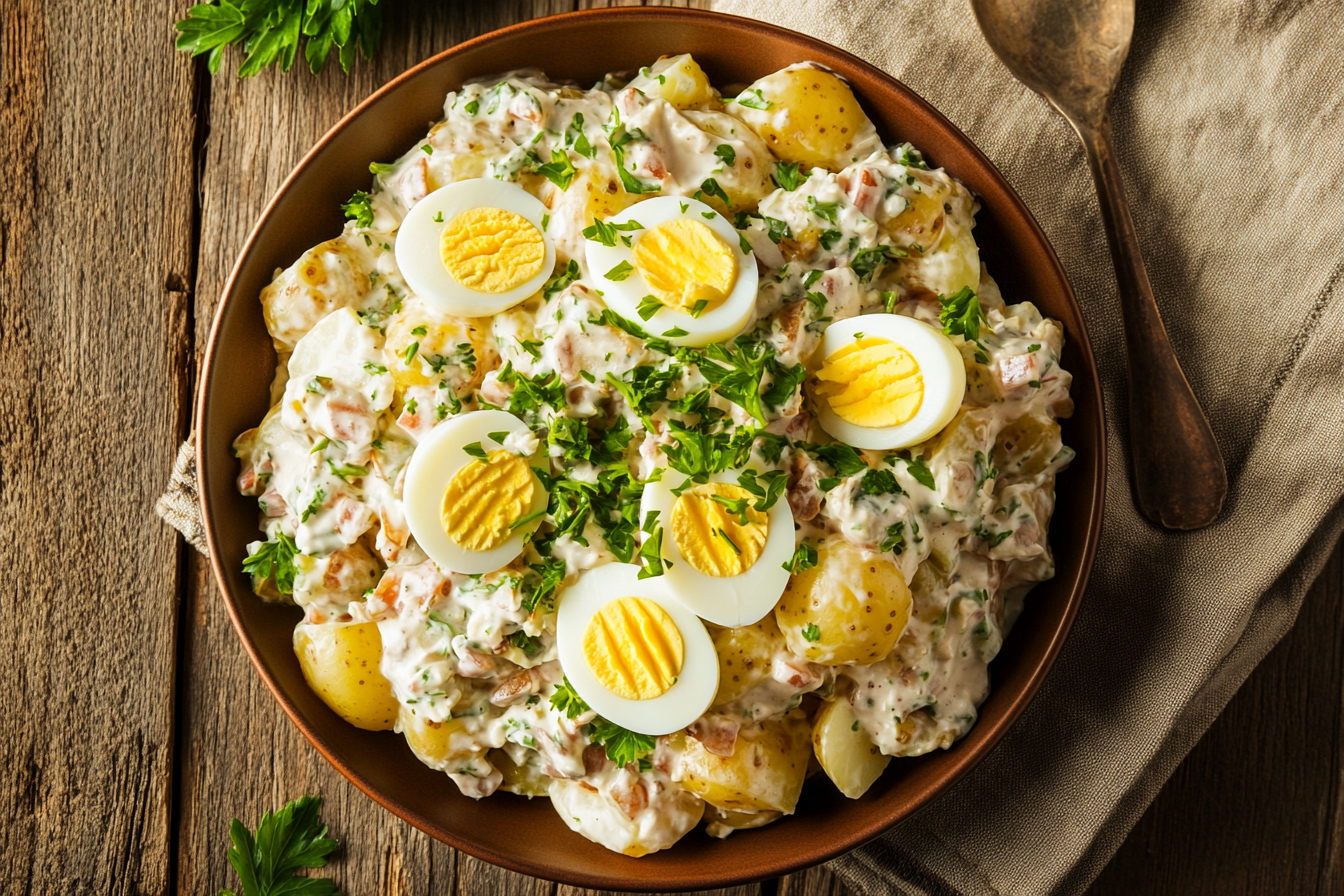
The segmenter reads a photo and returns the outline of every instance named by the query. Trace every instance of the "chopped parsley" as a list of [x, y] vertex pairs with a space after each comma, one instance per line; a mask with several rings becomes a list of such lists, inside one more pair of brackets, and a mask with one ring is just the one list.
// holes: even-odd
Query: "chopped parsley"
[[374, 220], [374, 214], [371, 196], [365, 191], [356, 191], [346, 203], [342, 204], [341, 208], [347, 219], [354, 220], [358, 228], [367, 229], [372, 227]]
[[938, 299], [942, 307], [939, 317], [945, 335], [960, 335], [969, 341], [978, 341], [980, 324], [987, 321], [975, 292], [968, 287], [963, 287], [951, 296], [938, 295]]
[[293, 561], [299, 553], [294, 541], [282, 532], [278, 532], [275, 539], [260, 544], [243, 562], [243, 571], [259, 579], [272, 579], [281, 594], [292, 594], [297, 569]]
[[778, 162], [776, 166], [773, 177], [778, 186], [787, 191], [794, 191], [807, 177], [799, 172], [799, 163]]
[[815, 567], [818, 562], [818, 552], [814, 546], [804, 543], [799, 545], [789, 561], [783, 564], [783, 568], [791, 573], [796, 574]]
[[537, 173], [544, 176], [562, 190], [568, 189], [577, 172], [565, 151], [561, 149], [553, 149], [551, 161], [537, 168]]
[[809, 642], [816, 642], [820, 640], [821, 635], [818, 626], [812, 622], [802, 627], [801, 632], [803, 638]]
[[735, 151], [734, 147], [728, 144], [719, 144], [713, 153], [722, 160], [726, 166], [730, 167], [735, 164]]

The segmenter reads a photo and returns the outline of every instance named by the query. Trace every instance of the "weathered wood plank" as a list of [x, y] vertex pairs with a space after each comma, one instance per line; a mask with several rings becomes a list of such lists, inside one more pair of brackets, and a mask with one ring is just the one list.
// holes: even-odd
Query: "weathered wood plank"
[[10, 684], [0, 692], [0, 855], [0, 891], [4, 893], [163, 893], [168, 889], [178, 538], [152, 514], [155, 497], [168, 475], [186, 415], [187, 284], [192, 260], [192, 67], [162, 49], [178, 3], [82, 4], [23, 0], [0, 5], [0, 166], [10, 182], [0, 209], [0, 520], [9, 586], [0, 590], [0, 649], [11, 667]]
[[[209, 893], [233, 878], [226, 864], [227, 824], [235, 815], [253, 826], [263, 812], [303, 793], [320, 793], [325, 799], [324, 819], [343, 845], [328, 873], [351, 894], [452, 893], [456, 872], [456, 853], [387, 813], [347, 783], [304, 739], [282, 714], [251, 667], [232, 630], [220, 596], [202, 559], [192, 556], [185, 618], [184, 713], [181, 721], [181, 804], [177, 882], [180, 893]], [[515, 0], [485, 4], [460, 2], [399, 4], [389, 12], [382, 53], [371, 63], [361, 60], [347, 78], [334, 63], [316, 78], [304, 71], [266, 72], [247, 82], [221, 74], [209, 83], [210, 131], [203, 156], [200, 258], [194, 321], [198, 362], [225, 278], [255, 219], [293, 165], [339, 117], [383, 83], [415, 63], [458, 42], [512, 22], [569, 9], [569, 0]]]
[[1344, 547], [1340, 546], [1307, 596], [1295, 626], [1253, 674], [1174, 775], [1089, 892], [1091, 896], [1143, 893], [1153, 896], [1233, 896], [1284, 893], [1336, 896], [1344, 891], [1344, 655]]

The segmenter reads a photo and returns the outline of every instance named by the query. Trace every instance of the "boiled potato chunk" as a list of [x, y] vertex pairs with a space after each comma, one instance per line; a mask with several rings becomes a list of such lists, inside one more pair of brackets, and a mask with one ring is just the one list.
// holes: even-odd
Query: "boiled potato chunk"
[[426, 765], [443, 770], [453, 770], [448, 767], [482, 752], [464, 719], [458, 718], [437, 722], [412, 713], [403, 706], [400, 716], [400, 729], [413, 753]]
[[640, 70], [640, 74], [627, 85], [637, 89], [647, 96], [660, 97], [679, 109], [691, 108], [713, 100], [717, 95], [705, 73], [688, 53], [672, 57], [662, 57], [651, 66]]
[[792, 652], [811, 661], [827, 665], [871, 664], [885, 658], [891, 651], [907, 625], [911, 604], [911, 592], [895, 564], [883, 555], [868, 556], [838, 534], [825, 537], [818, 546], [818, 565], [792, 576], [775, 610], [775, 617]]
[[499, 770], [504, 779], [500, 789], [528, 797], [547, 796], [550, 780], [535, 763], [520, 765], [514, 762], [504, 750], [492, 750], [488, 757], [493, 765]]
[[779, 71], [758, 80], [739, 95], [730, 110], [754, 129], [780, 160], [838, 171], [855, 161], [865, 159], [881, 145], [875, 129], [847, 83], [831, 71], [807, 65], [797, 65]]
[[883, 754], [859, 726], [852, 706], [847, 699], [842, 698], [826, 704], [817, 716], [813, 731], [813, 745], [816, 756], [826, 774], [846, 797], [856, 799], [862, 796], [879, 777], [890, 761], [890, 757]]
[[681, 788], [665, 787], [649, 797], [649, 803], [631, 817], [614, 797], [611, 786], [598, 791], [588, 781], [558, 778], [551, 781], [549, 791], [553, 806], [570, 829], [611, 850], [628, 856], [639, 857], [671, 847], [701, 821], [706, 806], [696, 795]]
[[775, 811], [745, 812], [724, 810], [714, 806], [707, 806], [704, 817], [706, 824], [705, 833], [712, 837], [723, 839], [736, 830], [752, 829], [764, 826], [782, 817], [782, 813]]
[[294, 631], [294, 648], [307, 683], [329, 707], [350, 724], [366, 730], [391, 730], [396, 722], [399, 706], [390, 684], [380, 671], [382, 648], [381, 636], [375, 623], [333, 623], [299, 624]]
[[710, 626], [710, 632], [719, 660], [719, 686], [713, 705], [722, 705], [736, 699], [769, 678], [774, 655], [787, 647], [784, 637], [772, 615], [768, 615], [750, 626], [732, 627]]
[[387, 366], [398, 386], [431, 385], [445, 378], [457, 392], [479, 385], [493, 355], [493, 347], [488, 344], [489, 329], [474, 320], [446, 315], [417, 298], [406, 301], [402, 310], [388, 320], [383, 363]]
[[768, 811], [792, 814], [801, 793], [809, 758], [809, 729], [805, 716], [799, 711], [779, 719], [772, 719], [739, 731], [733, 755], [725, 757], [710, 753], [694, 738], [684, 737], [685, 750], [682, 760], [682, 782], [687, 789], [697, 794], [709, 804], [731, 812], [755, 812]]

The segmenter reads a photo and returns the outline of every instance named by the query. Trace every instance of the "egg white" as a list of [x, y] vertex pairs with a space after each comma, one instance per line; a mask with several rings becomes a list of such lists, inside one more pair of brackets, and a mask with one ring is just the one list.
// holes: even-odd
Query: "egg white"
[[[456, 182], [434, 191], [419, 201], [404, 218], [397, 233], [395, 256], [401, 274], [414, 293], [447, 314], [466, 317], [487, 317], [506, 310], [538, 292], [552, 275], [555, 262], [555, 247], [542, 226], [547, 210], [543, 203], [518, 185], [489, 178], [477, 178]], [[445, 268], [441, 260], [440, 239], [443, 228], [462, 212], [478, 208], [497, 208], [520, 215], [533, 224], [542, 235], [545, 246], [545, 257], [538, 273], [520, 286], [499, 294], [480, 292], [459, 283]]]
[[824, 397], [817, 396], [818, 422], [826, 432], [838, 440], [860, 449], [896, 449], [920, 443], [937, 433], [950, 421], [960, 407], [966, 392], [966, 373], [961, 353], [943, 333], [913, 318], [896, 314], [877, 313], [857, 316], [833, 323], [826, 329], [821, 342], [820, 358], [825, 359], [855, 339], [857, 334], [888, 339], [908, 351], [920, 368], [924, 389], [920, 408], [908, 422], [888, 427], [864, 427], [845, 421], [835, 414]]
[[[498, 410], [479, 410], [438, 424], [414, 450], [403, 487], [403, 499], [409, 527], [418, 545], [446, 571], [475, 575], [496, 571], [518, 556], [540, 522], [540, 518], [516, 529], [502, 546], [488, 551], [474, 551], [461, 546], [446, 533], [442, 525], [441, 510], [443, 493], [459, 469], [476, 460], [463, 447], [477, 441], [487, 453], [505, 447], [489, 437], [489, 433], [529, 431], [527, 425], [511, 414]], [[525, 515], [545, 509], [549, 495], [538, 479], [532, 502]], [[543, 469], [546, 461], [539, 450], [527, 460], [534, 467]]]
[[[761, 556], [753, 566], [736, 577], [717, 577], [704, 574], [686, 560], [675, 542], [671, 525], [672, 514], [677, 498], [671, 491], [681, 486], [689, 477], [667, 468], [661, 480], [647, 484], [641, 500], [640, 515], [641, 526], [651, 511], [658, 511], [657, 521], [663, 528], [662, 555], [665, 562], [670, 562], [663, 575], [674, 598], [701, 617], [715, 624], [734, 627], [753, 624], [772, 611], [788, 583], [790, 574], [784, 567], [795, 551], [795, 528], [791, 507], [783, 495], [767, 512], [768, 532]], [[710, 481], [737, 484], [739, 471], [731, 471], [709, 476]]]
[[[557, 614], [557, 648], [562, 670], [577, 693], [601, 716], [632, 731], [649, 735], [662, 735], [684, 728], [701, 716], [711, 703], [718, 688], [718, 662], [715, 648], [702, 622], [671, 596], [661, 578], [638, 579], [639, 565], [611, 563], [587, 571], [559, 595]], [[669, 690], [654, 699], [633, 700], [617, 696], [600, 683], [590, 670], [583, 653], [583, 638], [591, 617], [611, 601], [624, 597], [641, 597], [660, 605], [679, 629], [684, 647], [684, 662], [678, 678]]]
[[[701, 201], [689, 197], [661, 196], [642, 201], [606, 220], [609, 224], [624, 224], [634, 220], [645, 229], [618, 232], [631, 238], [632, 246], [628, 247], [618, 238], [616, 247], [609, 247], [596, 240], [585, 240], [585, 247], [590, 279], [608, 306], [622, 316], [642, 326], [655, 336], [667, 338], [672, 344], [696, 347], [727, 340], [738, 334], [748, 323], [754, 311], [758, 282], [755, 256], [742, 250], [740, 235], [730, 221]], [[624, 261], [634, 267], [633, 246], [646, 230], [677, 218], [686, 218], [707, 225], [728, 244], [737, 260], [737, 271], [732, 290], [721, 305], [697, 317], [662, 306], [646, 322], [638, 316], [639, 301], [652, 292], [637, 269], [623, 281], [610, 280], [605, 275]], [[676, 328], [686, 330], [686, 336], [664, 336]]]

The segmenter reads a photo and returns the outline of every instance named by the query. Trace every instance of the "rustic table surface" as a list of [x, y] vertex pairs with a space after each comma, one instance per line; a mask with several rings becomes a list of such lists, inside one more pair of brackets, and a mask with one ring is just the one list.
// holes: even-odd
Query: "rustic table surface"
[[[336, 773], [287, 721], [247, 662], [204, 561], [151, 513], [189, 421], [196, 372], [222, 283], [254, 219], [296, 161], [340, 116], [387, 79], [445, 47], [512, 22], [573, 9], [575, 0], [451, 0], [401, 4], [389, 18], [382, 54], [347, 77], [332, 65], [322, 75], [265, 73], [249, 81], [216, 76], [172, 49], [172, 25], [189, 3], [8, 0], [0, 5], [0, 170], [11, 179], [0, 209], [0, 541], [11, 549], [11, 585], [0, 590], [0, 649], [16, 664], [0, 698], [0, 885], [2, 894], [204, 894], [234, 881], [226, 864], [227, 824], [236, 816], [254, 825], [261, 813], [305, 792], [322, 794], [330, 828], [345, 844], [328, 871], [348, 894], [577, 894], [583, 891], [505, 872], [441, 845], [376, 806]], [[1338, 551], [1303, 608], [1301, 619], [1178, 771], [1092, 891], [1097, 894], [1344, 893], [1344, 660], [1344, 565]], [[723, 892], [738, 896], [820, 896], [845, 892], [828, 871], [816, 870]]]

